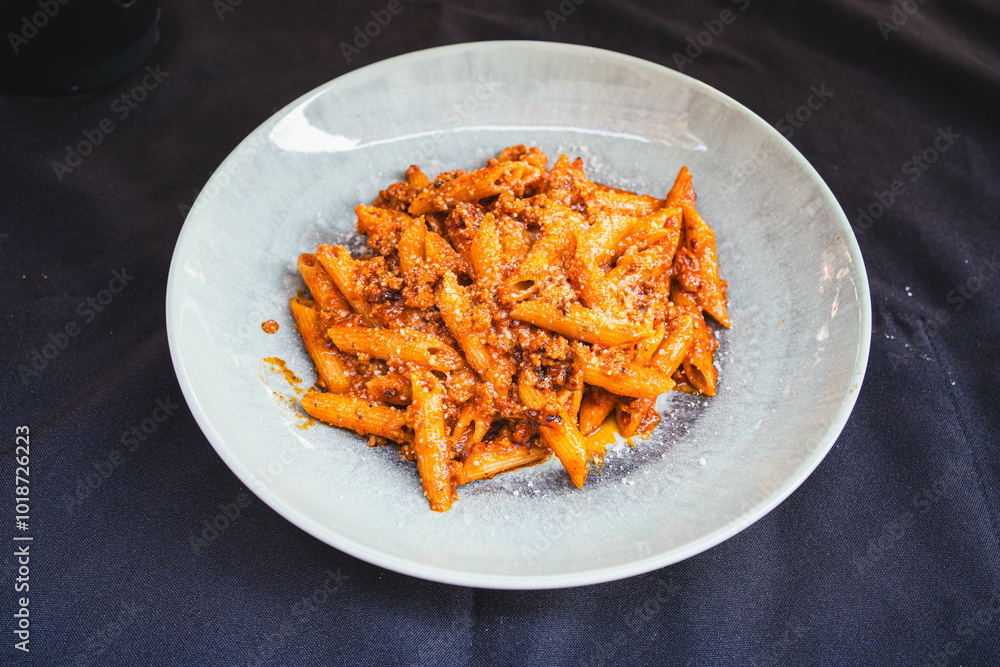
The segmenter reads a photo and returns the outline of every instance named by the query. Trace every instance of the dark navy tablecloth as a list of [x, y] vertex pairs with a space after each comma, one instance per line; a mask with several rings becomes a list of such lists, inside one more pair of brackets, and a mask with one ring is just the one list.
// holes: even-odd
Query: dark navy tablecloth
[[[458, 3], [402, 0], [399, 12], [362, 48], [343, 48], [388, 2], [183, 0], [163, 6], [161, 42], [144, 67], [109, 89], [63, 97], [0, 96], [0, 349], [2, 469], [2, 665], [572, 665], [585, 664], [746, 665], [1000, 665], [1000, 558], [998, 552], [1000, 378], [1000, 6], [989, 0], [764, 2], [756, 0], [675, 3], [575, 0]], [[828, 182], [855, 227], [871, 281], [874, 327], [868, 373], [852, 417], [827, 458], [801, 488], [766, 517], [727, 542], [674, 566], [625, 580], [569, 590], [511, 592], [469, 589], [417, 580], [358, 561], [305, 534], [255, 498], [225, 466], [197, 427], [182, 397], [168, 354], [163, 307], [168, 265], [187, 207], [213, 171], [239, 141], [281, 106], [332, 78], [387, 57], [446, 43], [511, 38], [570, 42], [616, 50], [681, 70], [742, 102], [784, 133]], [[30, 526], [16, 527], [16, 428], [30, 427]], [[216, 535], [193, 547], [191, 539], [221, 513], [230, 516]], [[30, 654], [16, 648], [18, 627], [28, 623]]]

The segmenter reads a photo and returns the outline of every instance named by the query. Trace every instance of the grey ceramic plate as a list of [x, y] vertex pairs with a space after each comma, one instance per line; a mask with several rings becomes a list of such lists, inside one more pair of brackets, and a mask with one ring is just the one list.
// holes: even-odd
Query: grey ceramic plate
[[[172, 359], [188, 404], [208, 439], [236, 475], [270, 506], [307, 532], [352, 555], [399, 572], [443, 582], [494, 588], [554, 588], [601, 582], [658, 569], [714, 546], [759, 519], [791, 493], [824, 458], [849, 416], [863, 378], [870, 341], [870, 300], [864, 265], [848, 223], [830, 190], [804, 158], [767, 123], [727, 96], [673, 70], [617, 53], [553, 43], [495, 42], [458, 45], [417, 52], [362, 68], [310, 92], [273, 116], [234, 150], [203, 189], [181, 232], [171, 264], [167, 297], [167, 323]], [[581, 490], [573, 488], [557, 462], [460, 488], [460, 501], [445, 515], [429, 511], [413, 464], [399, 461], [393, 447], [370, 449], [352, 433], [321, 425], [303, 429], [292, 386], [262, 358], [279, 357], [308, 384], [315, 379], [286, 304], [303, 285], [293, 266], [297, 255], [327, 241], [361, 248], [351, 211], [417, 162], [428, 172], [478, 166], [506, 145], [537, 144], [554, 159], [560, 152], [582, 157], [593, 179], [663, 197], [684, 163], [694, 175], [700, 210], [716, 231], [723, 277], [728, 280], [733, 329], [720, 333], [720, 392], [711, 400], [676, 394], [662, 401], [663, 422], [651, 440], [619, 448]], [[282, 327], [275, 335], [263, 334], [260, 323], [273, 317]]]

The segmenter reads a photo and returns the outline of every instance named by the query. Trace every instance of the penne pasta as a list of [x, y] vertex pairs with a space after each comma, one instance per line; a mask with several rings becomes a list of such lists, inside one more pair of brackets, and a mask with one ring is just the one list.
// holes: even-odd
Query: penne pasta
[[565, 408], [556, 397], [538, 390], [535, 385], [536, 375], [529, 369], [522, 369], [519, 380], [518, 389], [521, 400], [533, 415], [534, 422], [541, 436], [548, 446], [557, 456], [569, 475], [573, 484], [579, 488], [583, 486], [587, 475], [586, 446], [582, 435], [575, 424], [575, 420], [571, 420]]
[[501, 351], [488, 347], [482, 337], [476, 334], [469, 320], [469, 315], [472, 311], [471, 303], [463, 287], [459, 286], [454, 274], [446, 273], [437, 292], [437, 303], [442, 319], [461, 347], [470, 366], [493, 386], [497, 394], [503, 396], [508, 393], [516, 369], [512, 361]]
[[574, 348], [578, 367], [584, 372], [584, 381], [588, 384], [603, 388], [612, 393], [635, 398], [655, 398], [659, 395], [671, 390], [675, 383], [671, 378], [654, 369], [638, 365], [629, 361], [622, 360], [613, 355], [602, 358], [578, 344]]
[[583, 197], [589, 212], [599, 210], [609, 214], [637, 217], [646, 216], [663, 207], [665, 202], [650, 195], [639, 195], [633, 192], [595, 183], [588, 181], [586, 186], [582, 187]]
[[413, 219], [405, 212], [395, 210], [363, 205], [358, 205], [355, 209], [357, 220], [356, 228], [359, 234], [367, 235], [369, 246], [381, 255], [389, 255], [395, 250], [403, 230]]
[[362, 354], [381, 359], [396, 359], [440, 371], [454, 371], [466, 365], [461, 356], [444, 341], [435, 336], [410, 329], [389, 330], [380, 328], [360, 327], [345, 325], [340, 325], [327, 328], [327, 336], [334, 345], [344, 352], [355, 355]]
[[501, 278], [503, 251], [500, 242], [494, 216], [488, 212], [483, 219], [475, 236], [470, 249], [473, 268], [475, 273], [475, 282], [478, 287], [490, 289], [496, 286]]
[[570, 163], [566, 155], [561, 155], [549, 173], [544, 193], [546, 198], [565, 207], [585, 208], [579, 185], [591, 183], [584, 176], [581, 159]]
[[617, 257], [621, 255], [630, 248], [634, 247], [638, 250], [642, 250], [665, 240], [666, 245], [676, 248], [681, 233], [683, 221], [682, 209], [678, 207], [670, 207], [658, 210], [638, 220], [636, 224], [618, 243], [613, 254]]
[[571, 339], [609, 346], [615, 346], [631, 342], [641, 337], [650, 335], [652, 331], [649, 327], [639, 326], [627, 320], [614, 318], [598, 311], [574, 304], [566, 305], [562, 311], [553, 304], [537, 299], [517, 304], [509, 313], [512, 318], [558, 333]]
[[422, 217], [408, 222], [401, 234], [397, 247], [398, 256], [400, 268], [404, 278], [410, 282], [419, 284], [424, 282], [423, 268], [425, 259], [425, 237], [427, 233], [426, 225]]
[[347, 317], [351, 312], [351, 308], [342, 295], [329, 275], [313, 254], [305, 253], [300, 255], [296, 265], [299, 270], [316, 306], [319, 310], [333, 313], [340, 317]]
[[451, 477], [451, 448], [444, 415], [444, 403], [445, 391], [436, 377], [427, 369], [414, 369], [411, 374], [412, 403], [407, 411], [408, 420], [413, 430], [413, 448], [416, 454], [418, 468], [424, 492], [432, 510], [442, 512], [449, 510], [456, 497]]
[[498, 155], [496, 159], [499, 162], [504, 162], [520, 160], [527, 162], [541, 169], [545, 169], [548, 162], [548, 157], [537, 147], [527, 147], [523, 144], [504, 148]]
[[539, 464], [551, 457], [553, 451], [540, 447], [535, 447], [505, 443], [508, 446], [496, 446], [492, 443], [482, 443], [473, 447], [472, 451], [462, 464], [453, 468], [452, 475], [455, 485], [462, 485], [473, 481], [492, 478], [500, 474]]
[[302, 408], [314, 418], [370, 437], [370, 443], [399, 442], [401, 457], [416, 464], [424, 494], [432, 511], [447, 512], [457, 499], [456, 487], [541, 463], [555, 455], [575, 487], [584, 487], [591, 465], [601, 467], [614, 434], [647, 438], [660, 421], [656, 398], [672, 390], [712, 397], [718, 390], [718, 374], [713, 362], [718, 345], [703, 313], [728, 327], [726, 282], [720, 278], [713, 231], [697, 212], [691, 173], [682, 167], [665, 199], [589, 181], [582, 160], [561, 155], [548, 172], [548, 158], [539, 148], [510, 145], [479, 170], [442, 172], [432, 179], [412, 164], [401, 181], [382, 189], [372, 205], [356, 206], [357, 228], [373, 252], [356, 258], [343, 246], [322, 245], [296, 261], [312, 299], [292, 298], [290, 305], [300, 336], [317, 369], [319, 391], [301, 399]]
[[371, 326], [377, 326], [371, 309], [364, 297], [364, 287], [356, 262], [342, 246], [320, 245], [316, 251], [316, 256], [340, 292], [356, 313], [360, 315], [365, 322]]
[[495, 411], [469, 400], [462, 408], [452, 433], [452, 439], [459, 454], [466, 452], [482, 441], [492, 426], [496, 415]]
[[717, 344], [711, 331], [706, 324], [694, 296], [676, 286], [671, 291], [672, 301], [689, 314], [692, 321], [691, 340], [681, 363], [681, 367], [688, 382], [699, 392], [708, 396], [715, 396], [718, 373], [713, 364], [713, 357]]
[[683, 205], [685, 249], [695, 261], [700, 279], [700, 284], [696, 293], [696, 299], [700, 307], [722, 325], [728, 328], [731, 324], [726, 309], [726, 297], [727, 283], [720, 279], [716, 251], [715, 236], [711, 229], [692, 206]]
[[301, 399], [300, 404], [309, 415], [330, 424], [355, 431], [360, 435], [371, 435], [380, 436], [399, 443], [410, 442], [414, 436], [408, 424], [407, 411], [344, 394], [324, 393], [310, 393]]
[[546, 206], [539, 214], [542, 231], [529, 252], [508, 280], [506, 286], [506, 294], [511, 302], [517, 302], [529, 298], [538, 292], [552, 276], [560, 272], [563, 252], [574, 240], [573, 230], [584, 223], [581, 215], [566, 207], [553, 203]]
[[570, 281], [581, 299], [587, 306], [604, 310], [613, 313], [617, 312], [620, 306], [613, 284], [605, 278], [604, 266], [613, 255], [618, 244], [638, 222], [637, 218], [627, 215], [603, 214], [596, 216], [597, 220], [593, 226], [580, 232], [577, 239], [576, 251], [567, 272]]
[[695, 319], [686, 312], [680, 312], [670, 320], [671, 328], [654, 354], [651, 361], [653, 367], [664, 375], [671, 376], [675, 373], [686, 356], [692, 342], [695, 330]]
[[617, 404], [617, 398], [605, 389], [595, 386], [589, 386], [583, 396], [579, 414], [579, 426], [583, 435], [591, 435], [597, 431]]
[[426, 240], [428, 233], [424, 219], [421, 217], [408, 222], [402, 233], [397, 248], [400, 271], [406, 283], [403, 292], [405, 305], [411, 308], [424, 309], [433, 305], [433, 293], [432, 286], [437, 277], [434, 267], [426, 261]]
[[[571, 165], [566, 161], [565, 165], [556, 164], [553, 170], [570, 183], [570, 188], [581, 200], [589, 216], [597, 214], [622, 215], [637, 217], [645, 216], [664, 206], [664, 201], [650, 195], [640, 195], [634, 192], [590, 181], [583, 173], [582, 162], [578, 159]], [[561, 155], [560, 162], [565, 157]]]
[[691, 176], [686, 166], [682, 166], [677, 176], [673, 185], [666, 198], [666, 205], [670, 207], [679, 206], [683, 204], [693, 207], [696, 205], [696, 196], [694, 190]]
[[290, 307], [296, 327], [313, 362], [321, 385], [329, 392], [340, 393], [348, 391], [351, 385], [350, 379], [352, 374], [350, 367], [329, 345], [323, 335], [318, 312], [312, 303], [294, 297], [290, 302]]
[[715, 396], [718, 372], [713, 363], [713, 356], [716, 343], [711, 333], [702, 324], [701, 328], [696, 327], [692, 342], [682, 363], [682, 367], [688, 381], [698, 392], [707, 396]]
[[617, 291], [627, 279], [632, 278], [639, 281], [650, 282], [669, 270], [676, 250], [676, 244], [669, 241], [662, 243], [658, 243], [642, 251], [622, 257], [614, 268], [607, 274], [606, 279], [613, 289]]
[[467, 261], [443, 238], [435, 232], [427, 231], [425, 238], [425, 255], [436, 279], [448, 272], [468, 276], [473, 274]]
[[405, 176], [407, 184], [416, 191], [424, 190], [430, 183], [430, 181], [417, 165], [411, 165], [406, 171]]
[[584, 390], [584, 384], [582, 380], [582, 373], [577, 373], [580, 377], [578, 384], [580, 386], [574, 390], [565, 389], [561, 390], [556, 394], [566, 408], [567, 414], [572, 423], [579, 427], [579, 416]]
[[444, 211], [462, 202], [473, 202], [496, 195], [503, 191], [511, 191], [520, 196], [528, 185], [539, 180], [543, 174], [543, 170], [527, 162], [519, 161], [506, 161], [461, 175], [436, 187], [436, 183], [424, 189], [414, 200], [409, 209], [410, 215], [421, 215], [436, 211]]
[[648, 398], [639, 398], [620, 402], [616, 406], [616, 422], [620, 434], [626, 438], [631, 438], [637, 435], [647, 438], [661, 419], [656, 407], [656, 399]]
[[634, 346], [633, 360], [637, 365], [645, 366], [649, 364], [657, 350], [660, 346], [665, 336], [665, 328], [660, 326], [650, 334], [639, 339]]

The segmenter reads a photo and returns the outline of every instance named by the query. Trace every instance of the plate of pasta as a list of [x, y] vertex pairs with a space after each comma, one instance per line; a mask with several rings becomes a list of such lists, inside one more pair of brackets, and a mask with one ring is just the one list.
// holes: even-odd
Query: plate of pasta
[[198, 196], [179, 237], [168, 280], [167, 325], [173, 363], [191, 411], [220, 457], [249, 488], [294, 524], [342, 551], [398, 572], [447, 583], [496, 588], [552, 588], [603, 582], [667, 566], [716, 545], [759, 519], [795, 490], [823, 459], [844, 426], [863, 380], [872, 325], [863, 260], [844, 214], [820, 176], [780, 134], [738, 103], [689, 77], [646, 61], [587, 47], [531, 42], [486, 42], [419, 51], [362, 68], [314, 90], [275, 114], [234, 150]]

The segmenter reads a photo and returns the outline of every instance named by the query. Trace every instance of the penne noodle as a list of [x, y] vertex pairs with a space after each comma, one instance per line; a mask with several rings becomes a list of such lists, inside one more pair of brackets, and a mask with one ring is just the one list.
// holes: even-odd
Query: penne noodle
[[580, 388], [575, 390], [560, 390], [556, 395], [562, 402], [572, 423], [579, 427], [579, 415], [582, 402], [583, 392], [582, 374], [580, 374]]
[[407, 170], [405, 174], [407, 184], [414, 189], [418, 191], [427, 187], [430, 183], [430, 181], [417, 165], [411, 165]]
[[703, 395], [712, 396], [716, 395], [718, 373], [713, 364], [713, 350], [716, 344], [714, 338], [706, 327], [696, 328], [692, 343], [682, 363], [684, 373], [689, 382]]
[[491, 409], [485, 409], [471, 400], [462, 407], [458, 420], [452, 432], [452, 439], [456, 446], [456, 451], [461, 454], [481, 442], [489, 431], [496, 415], [495, 411]]
[[500, 242], [494, 216], [488, 212], [484, 217], [474, 238], [470, 250], [476, 285], [482, 288], [491, 288], [498, 284], [501, 278], [503, 251]]
[[575, 192], [582, 201], [589, 217], [598, 214], [623, 215], [635, 217], [646, 216], [664, 206], [664, 201], [649, 195], [640, 195], [634, 192], [590, 181], [583, 173], [582, 162], [579, 158], [571, 164], [562, 155], [553, 170], [558, 184], [557, 189], [569, 189]]
[[409, 442], [414, 438], [408, 423], [406, 411], [345, 394], [323, 393], [310, 393], [301, 399], [300, 404], [310, 416], [336, 426], [353, 430], [360, 435], [373, 435], [380, 436], [399, 443]]
[[637, 218], [628, 215], [612, 214], [599, 214], [593, 226], [580, 232], [578, 236], [576, 250], [566, 274], [579, 296], [587, 306], [604, 310], [613, 313], [618, 311], [620, 305], [613, 284], [605, 278], [604, 266], [613, 255], [618, 244], [638, 222]]
[[297, 266], [317, 308], [322, 311], [334, 313], [341, 317], [346, 317], [352, 312], [349, 305], [337, 288], [334, 282], [313, 254], [305, 253], [299, 256]]
[[649, 195], [641, 195], [628, 191], [587, 181], [581, 189], [588, 212], [599, 210], [609, 214], [640, 217], [649, 215], [664, 206], [664, 201]]
[[619, 402], [616, 407], [616, 422], [620, 434], [626, 438], [631, 438], [637, 435], [647, 438], [661, 419], [656, 407], [656, 399], [646, 398]]
[[468, 263], [445, 239], [435, 232], [427, 231], [425, 238], [425, 252], [426, 258], [436, 279], [450, 271], [458, 275], [471, 275], [472, 271]]
[[644, 366], [648, 365], [665, 337], [665, 328], [661, 325], [653, 333], [638, 340], [635, 345], [633, 357], [634, 362], [639, 365]]
[[671, 378], [655, 370], [629, 362], [614, 360], [604, 360], [578, 344], [574, 349], [578, 366], [584, 372], [584, 382], [603, 388], [612, 393], [635, 398], [655, 398], [673, 388], [675, 383]]
[[584, 205], [578, 184], [586, 182], [590, 183], [583, 174], [582, 161], [570, 163], [566, 155], [562, 153], [549, 173], [544, 194], [546, 198], [563, 206], [570, 207], [577, 205], [582, 208]]
[[425, 259], [425, 237], [427, 233], [426, 225], [422, 217], [409, 222], [403, 230], [397, 247], [400, 269], [404, 278], [412, 283], [419, 283], [423, 281], [422, 271]]
[[607, 282], [616, 287], [632, 276], [641, 281], [652, 281], [670, 269], [677, 245], [669, 240], [665, 242], [656, 244], [651, 247], [639, 252], [623, 256], [615, 267], [606, 276]]
[[459, 203], [477, 201], [483, 198], [496, 195], [503, 191], [511, 190], [520, 196], [528, 185], [539, 180], [544, 172], [539, 168], [526, 162], [518, 161], [500, 162], [500, 163], [470, 172], [443, 183], [438, 188], [434, 183], [423, 190], [413, 201], [409, 208], [410, 215], [421, 215], [436, 211], [444, 211]]
[[444, 341], [432, 335], [409, 329], [390, 330], [378, 328], [337, 325], [327, 329], [327, 336], [334, 345], [344, 352], [355, 355], [364, 354], [380, 359], [395, 359], [416, 364], [438, 371], [450, 371], [457, 370], [465, 366], [463, 358]]
[[695, 319], [686, 312], [681, 312], [671, 320], [671, 331], [665, 337], [653, 356], [651, 364], [654, 368], [665, 375], [672, 376], [680, 366], [685, 357], [693, 339], [695, 328]]
[[541, 150], [536, 147], [529, 148], [522, 144], [515, 146], [507, 147], [500, 152], [497, 157], [498, 162], [516, 161], [518, 160], [526, 162], [544, 170], [548, 162], [548, 157]]
[[666, 199], [666, 205], [672, 207], [684, 204], [694, 207], [696, 204], [696, 196], [693, 187], [691, 176], [686, 166], [682, 166]]
[[522, 301], [536, 294], [553, 275], [561, 270], [563, 253], [573, 241], [575, 227], [585, 224], [580, 214], [556, 203], [546, 207], [542, 213], [542, 232], [527, 255], [506, 283], [506, 294], [512, 302]]
[[338, 246], [320, 245], [316, 251], [316, 256], [343, 296], [354, 311], [360, 315], [365, 322], [371, 326], [377, 325], [369, 305], [364, 297], [364, 285], [356, 262], [344, 247]]
[[597, 266], [603, 265], [613, 256], [618, 245], [642, 220], [633, 216], [618, 214], [602, 214], [596, 216], [594, 225], [583, 231], [579, 236], [573, 265], [580, 261], [587, 262]]
[[451, 476], [451, 448], [444, 417], [444, 390], [437, 378], [429, 370], [417, 368], [411, 374], [412, 401], [407, 413], [413, 432], [413, 446], [424, 493], [432, 510], [439, 512], [448, 511], [456, 497]]
[[718, 373], [713, 364], [714, 351], [718, 347], [713, 335], [704, 322], [694, 318], [695, 325], [692, 340], [681, 366], [688, 381], [701, 393], [707, 396], [712, 396], [716, 395]]
[[455, 485], [462, 485], [473, 481], [492, 478], [499, 474], [539, 464], [551, 457], [552, 451], [547, 448], [511, 445], [505, 447], [491, 446], [495, 443], [482, 443], [475, 446], [470, 454], [461, 465], [453, 468], [452, 475]]
[[681, 367], [688, 382], [699, 392], [707, 396], [715, 396], [718, 373], [713, 364], [713, 357], [717, 344], [702, 315], [701, 310], [692, 294], [684, 291], [675, 285], [671, 291], [671, 300], [681, 309], [690, 315], [692, 322], [692, 330], [690, 344], [681, 363]]
[[368, 245], [381, 255], [390, 255], [395, 249], [403, 230], [413, 219], [404, 212], [390, 209], [380, 208], [374, 206], [358, 205], [355, 209], [357, 220], [356, 228], [359, 234], [368, 235]]
[[519, 396], [527, 408], [534, 413], [534, 420], [541, 436], [548, 446], [557, 456], [569, 475], [573, 484], [579, 488], [583, 486], [587, 475], [586, 446], [582, 435], [575, 424], [575, 420], [571, 420], [565, 408], [554, 395], [541, 392], [534, 386], [535, 374], [528, 369], [522, 369], [518, 386]]
[[589, 386], [583, 396], [580, 408], [579, 426], [583, 435], [591, 435], [597, 431], [617, 404], [617, 398], [606, 390], [595, 386]]
[[411, 402], [412, 398], [409, 378], [395, 372], [373, 378], [364, 384], [371, 396], [382, 403], [406, 406]]
[[352, 374], [350, 367], [329, 345], [323, 336], [318, 313], [313, 305], [301, 299], [294, 298], [289, 301], [296, 327], [313, 362], [320, 382], [328, 392], [339, 393], [349, 391], [351, 386], [350, 378]]
[[645, 217], [640, 218], [636, 224], [618, 243], [615, 248], [614, 256], [620, 256], [631, 247], [635, 247], [639, 250], [645, 249], [666, 239], [667, 245], [676, 248], [681, 233], [683, 221], [682, 209], [678, 207], [670, 207], [658, 210]]
[[558, 333], [574, 340], [609, 346], [616, 346], [631, 342], [654, 333], [649, 327], [637, 325], [627, 320], [614, 318], [597, 311], [574, 304], [567, 305], [564, 312], [551, 303], [537, 299], [517, 304], [511, 311], [510, 317]]
[[684, 237], [686, 249], [697, 262], [701, 283], [696, 295], [696, 300], [703, 310], [719, 323], [728, 328], [731, 324], [726, 309], [726, 297], [727, 283], [720, 279], [716, 251], [715, 236], [711, 229], [692, 206], [684, 205]]
[[410, 308], [423, 309], [433, 306], [433, 293], [431, 286], [437, 277], [433, 268], [426, 260], [425, 241], [428, 234], [424, 218], [420, 217], [409, 222], [403, 231], [397, 247], [400, 270], [406, 285], [402, 291], [405, 305]]
[[472, 305], [463, 287], [459, 286], [454, 274], [446, 273], [437, 292], [437, 303], [442, 319], [462, 349], [470, 366], [493, 386], [497, 394], [503, 396], [509, 391], [516, 368], [511, 360], [502, 351], [489, 348], [478, 334], [474, 332], [469, 321], [469, 315], [472, 311]]

